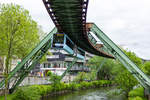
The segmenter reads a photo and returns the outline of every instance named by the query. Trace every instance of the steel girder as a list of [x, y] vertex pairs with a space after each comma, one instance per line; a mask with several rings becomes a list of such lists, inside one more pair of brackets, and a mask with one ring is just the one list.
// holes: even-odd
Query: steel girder
[[86, 18], [88, 3], [89, 0], [43, 0], [43, 2], [49, 14], [55, 25], [58, 29], [59, 32], [63, 32], [63, 33], [67, 34], [67, 35], [76, 45], [84, 50], [93, 54], [95, 54], [101, 56], [111, 58], [115, 58], [100, 49], [99, 50], [94, 47], [88, 39], [86, 25]]
[[77, 57], [74, 57], [73, 61], [72, 62], [68, 67], [67, 65], [67, 68], [63, 74], [61, 76], [60, 80], [64, 79], [63, 78], [66, 74], [72, 67], [76, 62], [77, 61]]
[[[8, 82], [13, 82], [12, 88], [11, 86], [10, 89], [11, 87], [11, 91], [12, 93], [15, 89], [23, 80], [34, 67], [36, 64], [43, 56], [51, 46], [50, 47], [51, 43], [51, 38], [53, 34], [57, 32], [57, 29], [55, 28], [39, 43], [22, 61], [20, 61], [22, 62], [18, 64], [9, 74], [7, 78]], [[0, 84], [0, 88], [4, 88], [4, 85], [6, 80], [5, 79], [1, 81]]]
[[145, 89], [149, 89], [149, 94], [150, 92], [150, 79], [145, 73], [140, 70], [138, 66], [131, 61], [127, 56], [113, 41], [103, 32], [93, 23], [89, 23], [91, 24], [91, 26], [89, 31], [93, 32], [101, 41], [101, 43], [102, 41], [104, 45], [103, 45], [104, 47], [103, 48], [107, 50], [109, 52], [124, 65], [127, 69], [138, 81]]

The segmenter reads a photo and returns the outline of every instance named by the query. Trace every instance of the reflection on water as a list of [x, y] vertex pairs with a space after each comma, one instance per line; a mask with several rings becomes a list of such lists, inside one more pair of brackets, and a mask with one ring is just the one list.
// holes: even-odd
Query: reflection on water
[[80, 91], [72, 92], [74, 93], [69, 93], [57, 96], [52, 96], [45, 100], [125, 100], [125, 97], [123, 95], [115, 96], [111, 96], [108, 94], [110, 90], [110, 88], [103, 88], [99, 89], [92, 89]]

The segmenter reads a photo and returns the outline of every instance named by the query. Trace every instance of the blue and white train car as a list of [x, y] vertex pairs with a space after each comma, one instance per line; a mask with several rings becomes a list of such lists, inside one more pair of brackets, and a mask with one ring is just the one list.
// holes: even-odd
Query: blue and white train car
[[[75, 54], [74, 50], [75, 44], [73, 42], [66, 34], [62, 33], [55, 33], [53, 36], [51, 43], [51, 45], [52, 43], [51, 48], [60, 49], [62, 49], [69, 53], [69, 54], [74, 55]], [[85, 51], [78, 47], [77, 49], [77, 53], [76, 56], [80, 59], [85, 59]]]

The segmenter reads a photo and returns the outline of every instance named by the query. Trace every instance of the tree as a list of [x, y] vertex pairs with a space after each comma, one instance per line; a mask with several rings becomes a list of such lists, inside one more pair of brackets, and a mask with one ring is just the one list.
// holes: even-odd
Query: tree
[[[113, 67], [116, 67], [117, 66], [116, 62], [112, 59], [107, 59], [106, 57], [105, 61], [104, 58], [99, 56], [95, 56], [89, 60], [88, 63], [88, 64], [91, 69], [96, 71], [97, 75], [97, 79], [101, 80], [99, 79], [105, 79], [109, 80], [112, 79], [113, 75], [112, 71]], [[103, 63], [104, 62], [104, 63], [101, 67], [100, 69], [101, 62], [102, 63]]]
[[143, 72], [150, 76], [150, 62], [149, 61], [145, 62], [142, 66], [142, 68]]
[[[99, 70], [97, 75], [98, 79], [101, 79], [114, 80], [116, 84], [117, 82], [119, 89], [120, 87], [123, 91], [127, 92], [131, 90], [134, 86], [138, 84], [138, 82], [132, 75], [124, 66], [124, 65], [117, 60], [107, 59], [101, 69]], [[148, 65], [149, 67], [150, 65], [150, 63], [147, 63], [141, 67], [142, 63], [142, 61], [138, 56], [137, 58], [136, 54], [130, 51], [123, 50], [125, 53], [134, 63], [147, 72], [147, 75], [149, 71], [150, 72]], [[94, 56], [94, 57], [90, 59], [88, 63], [89, 67], [95, 70], [97, 70], [102, 62], [103, 62], [104, 58], [96, 56]]]
[[[117, 76], [115, 78], [115, 82], [118, 83], [119, 87], [120, 88], [127, 93], [132, 89], [133, 89], [134, 86], [138, 84], [138, 82], [133, 76], [124, 66], [124, 65], [119, 62], [118, 61], [119, 67], [118, 65], [118, 69], [115, 70], [115, 73], [117, 73]], [[138, 66], [140, 67], [142, 65], [142, 61], [138, 56], [137, 58], [136, 54], [130, 51], [125, 51], [124, 49], [125, 54]]]
[[78, 83], [82, 82], [88, 78], [86, 73], [84, 72], [79, 72], [74, 81]]
[[50, 72], [48, 73], [50, 77], [50, 79], [49, 80], [53, 88], [54, 89], [52, 90], [56, 92], [59, 88], [61, 79], [61, 77], [56, 74]]
[[[13, 58], [13, 57], [23, 59], [33, 48], [39, 42], [38, 29], [37, 24], [36, 22], [32, 20], [31, 16], [30, 16], [28, 11], [22, 8], [21, 6], [13, 4], [3, 4], [1, 5], [0, 6], [0, 43], [0, 56], [4, 56], [6, 57], [5, 70], [5, 77], [7, 78], [9, 72], [11, 68], [11, 62]], [[7, 84], [7, 81], [6, 82]], [[7, 87], [8, 89], [8, 86]]]

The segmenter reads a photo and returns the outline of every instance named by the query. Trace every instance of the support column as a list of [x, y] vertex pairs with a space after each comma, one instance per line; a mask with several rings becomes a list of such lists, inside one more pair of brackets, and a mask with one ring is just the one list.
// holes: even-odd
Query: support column
[[144, 93], [148, 100], [150, 100], [150, 88], [145, 88], [144, 91]]

